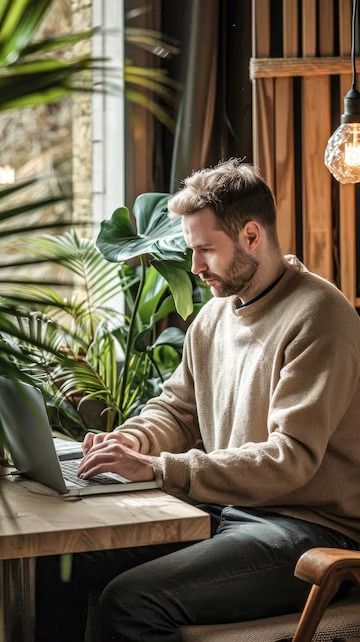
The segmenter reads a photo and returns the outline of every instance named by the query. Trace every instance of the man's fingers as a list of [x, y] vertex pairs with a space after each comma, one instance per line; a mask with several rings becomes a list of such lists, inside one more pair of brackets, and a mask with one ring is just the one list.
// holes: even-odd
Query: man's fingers
[[104, 432], [100, 433], [94, 433], [90, 432], [86, 434], [83, 442], [82, 447], [84, 455], [87, 455], [92, 448], [96, 446], [101, 445], [105, 442], [112, 441], [132, 449], [132, 450], [139, 453], [140, 447], [140, 441], [136, 437], [132, 435], [128, 435], [124, 434], [119, 431], [115, 431], [108, 433]]
[[82, 448], [84, 455], [89, 451], [93, 444], [94, 433], [90, 433], [90, 432], [86, 434], [82, 444]]
[[94, 445], [84, 457], [78, 469], [78, 474], [82, 474], [82, 472], [87, 472], [94, 462], [98, 463], [107, 462], [107, 464], [112, 463], [115, 465], [121, 461], [123, 455], [127, 449], [114, 441], [108, 441]]
[[92, 447], [96, 445], [101, 444], [108, 438], [111, 437], [111, 433], [97, 433], [99, 434], [91, 433], [87, 433], [87, 434], [84, 439], [83, 444], [83, 450], [84, 454], [87, 454]]
[[113, 439], [105, 439], [101, 441], [94, 441], [91, 447], [87, 452], [87, 456], [111, 449], [112, 450], [116, 448], [121, 452], [126, 447], [119, 443]]
[[127, 479], [140, 481], [154, 479], [154, 471], [152, 465], [152, 458], [147, 455], [140, 454], [114, 440], [107, 440], [93, 446], [89, 452], [83, 459], [78, 469], [78, 476], [84, 479], [88, 479], [98, 474], [102, 473], [111, 472], [119, 474]]
[[100, 455], [94, 456], [90, 456], [88, 460], [80, 465], [77, 472], [78, 476], [86, 479], [100, 473], [107, 472], [115, 472], [116, 462], [110, 453], [105, 452]]

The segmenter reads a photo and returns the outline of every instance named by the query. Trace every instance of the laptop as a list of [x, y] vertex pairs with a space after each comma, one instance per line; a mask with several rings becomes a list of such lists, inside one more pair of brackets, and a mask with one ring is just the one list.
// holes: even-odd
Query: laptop
[[100, 474], [89, 480], [82, 480], [77, 477], [76, 472], [82, 456], [81, 445], [77, 443], [78, 451], [73, 452], [74, 458], [69, 460], [69, 453], [64, 454], [64, 461], [61, 461], [56, 451], [44, 400], [41, 391], [34, 386], [0, 375], [0, 422], [6, 445], [10, 453], [18, 474], [44, 484], [65, 495], [79, 496], [95, 494], [125, 492], [159, 487], [158, 481], [132, 482], [119, 475], [112, 473]]

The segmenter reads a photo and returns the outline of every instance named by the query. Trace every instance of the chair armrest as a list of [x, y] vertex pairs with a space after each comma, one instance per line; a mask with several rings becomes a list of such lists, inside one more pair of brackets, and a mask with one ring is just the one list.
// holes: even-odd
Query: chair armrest
[[360, 551], [351, 551], [333, 548], [314, 548], [305, 552], [299, 559], [295, 568], [295, 576], [310, 583], [319, 586], [330, 576], [337, 577], [340, 581], [351, 580], [356, 584], [360, 584]]

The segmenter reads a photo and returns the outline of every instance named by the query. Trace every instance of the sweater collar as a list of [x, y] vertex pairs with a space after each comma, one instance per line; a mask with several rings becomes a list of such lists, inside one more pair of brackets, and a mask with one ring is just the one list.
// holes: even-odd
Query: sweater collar
[[287, 255], [284, 257], [288, 263], [283, 273], [263, 291], [246, 304], [241, 304], [238, 296], [231, 297], [231, 302], [233, 313], [239, 317], [251, 319], [253, 316], [257, 316], [266, 307], [285, 289], [288, 283], [293, 277], [296, 274], [307, 271], [306, 267], [293, 255]]

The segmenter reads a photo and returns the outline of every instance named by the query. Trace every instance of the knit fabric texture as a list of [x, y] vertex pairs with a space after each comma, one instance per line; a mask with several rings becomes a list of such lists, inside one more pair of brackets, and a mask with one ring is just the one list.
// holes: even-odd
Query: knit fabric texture
[[248, 306], [237, 308], [234, 297], [214, 298], [205, 305], [189, 328], [186, 336], [182, 363], [164, 386], [162, 394], [148, 403], [139, 417], [128, 419], [123, 428], [139, 438], [142, 452], [159, 455], [165, 490], [196, 503], [204, 502], [260, 508], [327, 526], [360, 541], [360, 320], [354, 308], [334, 285], [307, 270], [295, 257], [290, 256], [285, 274], [270, 292]]

